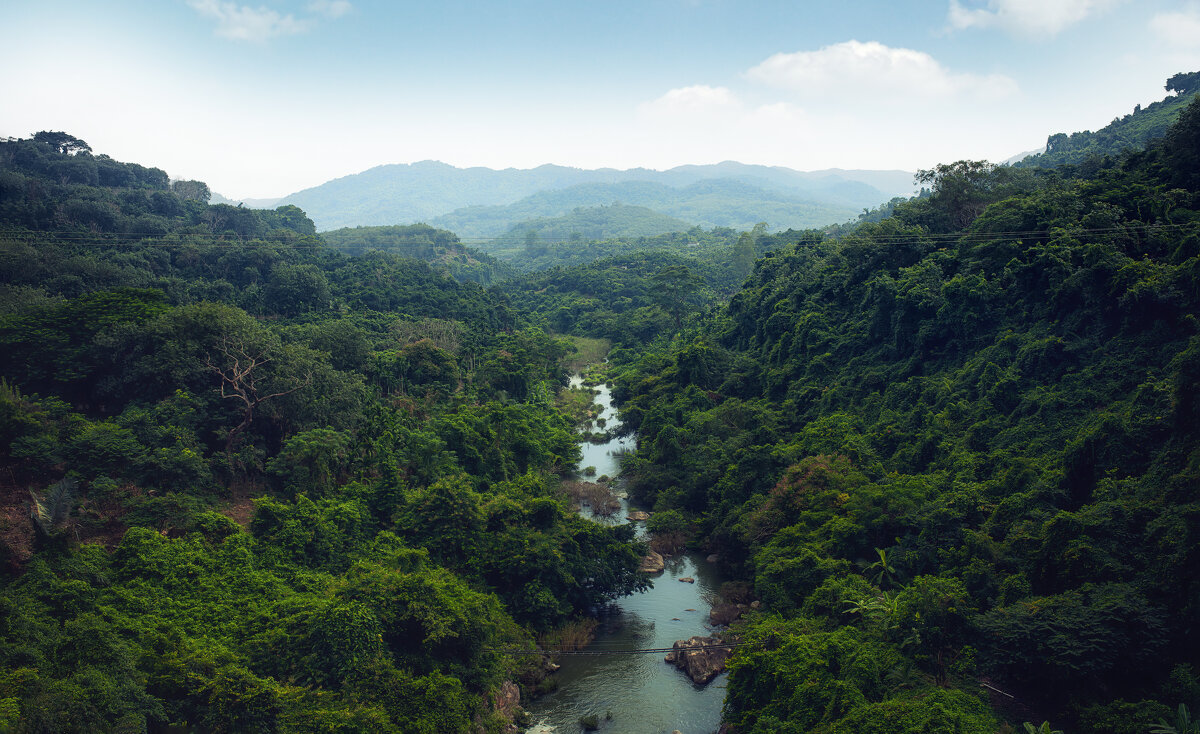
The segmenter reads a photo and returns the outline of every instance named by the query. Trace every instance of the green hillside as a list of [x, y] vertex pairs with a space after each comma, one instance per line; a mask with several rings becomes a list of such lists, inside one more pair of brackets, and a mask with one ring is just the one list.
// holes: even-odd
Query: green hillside
[[463, 245], [454, 233], [421, 224], [402, 226], [356, 227], [323, 232], [321, 236], [330, 246], [348, 255], [355, 256], [376, 250], [430, 262], [459, 280], [467, 280], [487, 285], [513, 275], [512, 268], [477, 250]]
[[515, 224], [503, 235], [493, 240], [481, 240], [481, 248], [503, 259], [509, 259], [520, 250], [535, 256], [550, 246], [616, 238], [646, 237], [691, 229], [693, 225], [643, 207], [615, 203], [608, 206], [577, 208], [562, 216], [529, 220]]
[[895, 206], [892, 216], [832, 241], [816, 235], [760, 259], [745, 287], [725, 308], [695, 316], [683, 337], [656, 344], [616, 380], [627, 426], [638, 431], [638, 453], [624, 464], [633, 496], [655, 509], [657, 526], [690, 535], [695, 546], [720, 557], [764, 606], [740, 630], [740, 639], [761, 645], [735, 655], [727, 684], [725, 719], [737, 732], [817, 731], [871, 733], [950, 731], [990, 734], [1030, 721], [1068, 732], [1184, 731], [1179, 706], [1200, 712], [1200, 575], [1200, 321], [1200, 102], [1192, 102], [1162, 140], [1080, 177], [963, 162], [930, 170], [931, 196]]
[[1144, 148], [1150, 141], [1162, 138], [1181, 113], [1200, 92], [1200, 72], [1176, 74], [1167, 81], [1165, 89], [1173, 94], [1144, 108], [1139, 105], [1129, 114], [1113, 120], [1110, 124], [1096, 131], [1083, 131], [1070, 134], [1060, 133], [1049, 136], [1045, 153], [1028, 157], [1014, 165], [1021, 166], [1057, 167], [1064, 165], [1079, 165], [1093, 158], [1116, 155], [1127, 150]]
[[[1125, 129], [1061, 139], [1051, 152], [1084, 156], [1054, 167], [957, 161], [917, 172], [921, 196], [892, 199], [845, 225], [798, 231], [694, 225], [663, 211], [626, 202], [529, 218], [489, 244], [506, 263], [467, 247], [454, 232], [423, 224], [345, 228], [322, 235], [302, 208], [211, 205], [208, 185], [105, 156], [63, 131], [0, 141], [0, 732], [356, 732], [514, 734], [534, 722], [502, 701], [548, 693], [563, 679], [547, 650], [586, 641], [614, 600], [650, 587], [638, 565], [650, 547], [698, 550], [726, 580], [712, 601], [734, 650], [720, 687], [727, 734], [1054, 734], [1186, 734], [1200, 715], [1200, 135], [1199, 75], [1179, 74], [1167, 84], [1181, 95], [1131, 115]], [[591, 393], [565, 390], [575, 345], [587, 342], [595, 376], [611, 383], [624, 433], [636, 433], [636, 449], [621, 455], [619, 486], [652, 514], [641, 531], [585, 520], [564, 490], [581, 458], [578, 417]], [[605, 193], [620, 173], [546, 167], [511, 178], [479, 168], [456, 194], [457, 168], [424, 163], [404, 170], [409, 186], [431, 169], [439, 182], [414, 208], [498, 186], [491, 201], [537, 207]], [[723, 164], [644, 173], [644, 196], [688, 190], [697, 210], [774, 182], [794, 182], [779, 206], [813, 180], [786, 169]], [[591, 711], [577, 719], [580, 729], [625, 726]], [[852, 198], [865, 189], [837, 176], [821, 182]], [[1153, 133], [1174, 104], [1175, 122]]]
[[[86, 143], [59, 132], [0, 142], [0, 586], [0, 732], [437, 732], [500, 731], [511, 724], [493, 704], [505, 680], [534, 690], [550, 671], [543, 657], [506, 654], [646, 584], [632, 528], [603, 527], [574, 513], [560, 484], [580, 455], [574, 421], [556, 408], [552, 396], [567, 381], [562, 361], [574, 346], [528, 324], [497, 290], [455, 280], [428, 262], [373, 248], [353, 258], [324, 244], [303, 212], [292, 205], [266, 212], [207, 203], [207, 187], [197, 181], [171, 186], [165, 172], [92, 155]], [[428, 229], [372, 233], [390, 241], [446, 238]]]

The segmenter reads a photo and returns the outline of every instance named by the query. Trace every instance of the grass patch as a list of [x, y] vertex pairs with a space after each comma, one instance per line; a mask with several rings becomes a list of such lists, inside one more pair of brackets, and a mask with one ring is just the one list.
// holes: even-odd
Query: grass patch
[[586, 618], [569, 622], [562, 626], [544, 633], [538, 637], [538, 646], [547, 652], [564, 651], [572, 651], [581, 649], [591, 642], [595, 637], [595, 631], [598, 626], [598, 620]]
[[576, 426], [582, 428], [587, 426], [599, 415], [600, 407], [594, 401], [594, 393], [589, 389], [562, 388], [557, 392], [555, 402], [557, 410], [572, 420]]
[[592, 338], [573, 336], [565, 336], [564, 338], [570, 341], [576, 346], [577, 350], [575, 354], [567, 356], [564, 361], [567, 368], [573, 372], [582, 372], [588, 365], [601, 363], [611, 348], [611, 341], [606, 339]]

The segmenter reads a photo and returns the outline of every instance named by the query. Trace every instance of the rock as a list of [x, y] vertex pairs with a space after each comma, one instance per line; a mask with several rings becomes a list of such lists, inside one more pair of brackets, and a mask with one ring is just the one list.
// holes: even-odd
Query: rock
[[663, 571], [665, 567], [665, 563], [663, 557], [652, 550], [643, 558], [638, 570], [647, 573], [655, 573]]
[[649, 519], [650, 513], [643, 511], [630, 511], [627, 515], [627, 520], [632, 521], [644, 521]]
[[680, 577], [678, 580], [681, 582], [694, 584], [696, 580], [692, 577]]
[[725, 603], [721, 603], [713, 606], [710, 612], [709, 619], [711, 624], [716, 625], [727, 625], [740, 617], [742, 612], [737, 605]]
[[719, 561], [719, 554], [714, 553], [706, 557], [706, 561], [709, 563], [715, 563]]
[[754, 600], [756, 601], [751, 602], [750, 607], [751, 609], [756, 610], [760, 609], [761, 607], [761, 602], [758, 600]]
[[493, 696], [493, 709], [508, 722], [505, 728], [506, 732], [516, 733], [522, 730], [514, 724], [520, 712], [520, 690], [516, 683], [505, 680]]
[[719, 638], [694, 636], [686, 640], [679, 640], [674, 643], [672, 651], [665, 656], [665, 661], [684, 671], [695, 683], [703, 685], [708, 683], [725, 669], [726, 662], [732, 653], [728, 648], [710, 646], [721, 644]]

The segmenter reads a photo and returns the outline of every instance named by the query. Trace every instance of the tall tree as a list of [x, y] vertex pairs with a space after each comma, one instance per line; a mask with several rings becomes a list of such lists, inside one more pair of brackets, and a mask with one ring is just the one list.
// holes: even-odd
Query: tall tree
[[702, 279], [684, 265], [670, 265], [659, 271], [652, 279], [655, 301], [673, 318], [676, 328], [680, 328], [683, 316], [692, 309], [694, 296], [702, 283]]

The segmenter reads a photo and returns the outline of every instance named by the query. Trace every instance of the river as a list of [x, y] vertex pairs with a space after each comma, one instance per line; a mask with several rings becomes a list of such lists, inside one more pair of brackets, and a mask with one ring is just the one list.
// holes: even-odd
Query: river
[[[597, 656], [559, 656], [558, 689], [526, 704], [535, 724], [527, 734], [574, 734], [581, 731], [580, 718], [591, 714], [599, 717], [601, 734], [669, 734], [676, 729], [686, 734], [711, 734], [719, 728], [725, 681], [724, 673], [706, 686], [697, 686], [681, 671], [664, 661], [660, 654], [617, 654]], [[585, 651], [623, 650], [669, 647], [677, 640], [713, 632], [706, 620], [722, 579], [714, 567], [696, 553], [687, 552], [668, 559], [664, 572], [653, 575], [654, 587], [617, 601], [612, 611], [601, 618], [597, 636]], [[602, 444], [584, 443], [580, 467], [595, 467], [597, 475], [619, 476], [619, 454], [634, 447], [632, 436]], [[606, 429], [612, 430], [620, 425], [608, 388], [601, 385], [595, 400], [601, 407]], [[625, 522], [629, 504], [622, 498], [622, 508], [614, 522]], [[574, 387], [582, 382], [578, 374], [571, 382]], [[694, 584], [678, 580], [687, 576], [695, 580]]]

